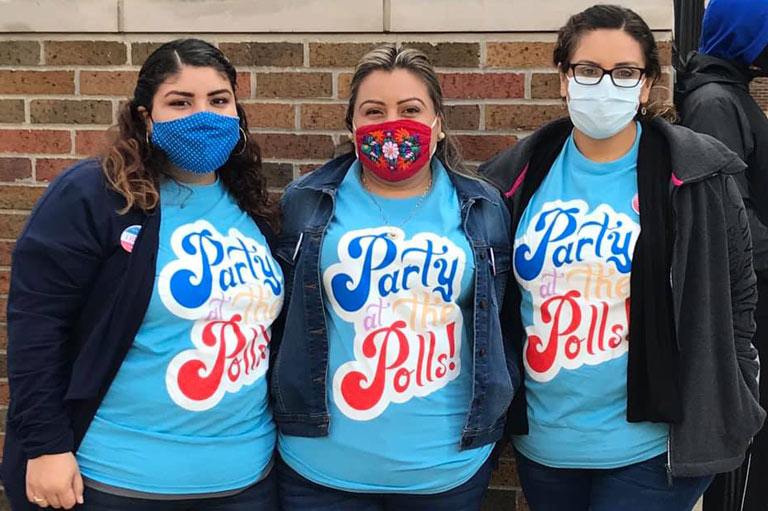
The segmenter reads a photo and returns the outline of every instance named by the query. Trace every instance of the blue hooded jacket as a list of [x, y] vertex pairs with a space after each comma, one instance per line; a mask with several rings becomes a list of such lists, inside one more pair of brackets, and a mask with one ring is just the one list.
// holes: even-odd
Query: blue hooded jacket
[[747, 66], [752, 65], [768, 44], [768, 0], [711, 0], [707, 8], [703, 19], [702, 34], [698, 52], [725, 59], [735, 60]]

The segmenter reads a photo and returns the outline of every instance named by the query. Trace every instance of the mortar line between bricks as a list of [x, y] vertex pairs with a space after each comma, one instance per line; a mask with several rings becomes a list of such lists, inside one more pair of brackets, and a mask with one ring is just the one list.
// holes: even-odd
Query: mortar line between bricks
[[[32, 156], [31, 158], [30, 156], [31, 166], [31, 177], [32, 181], [37, 182], [36, 170], [37, 162], [37, 158], [36, 156]], [[27, 185], [26, 184], [23, 186], [34, 187], [34, 184], [31, 184]]]

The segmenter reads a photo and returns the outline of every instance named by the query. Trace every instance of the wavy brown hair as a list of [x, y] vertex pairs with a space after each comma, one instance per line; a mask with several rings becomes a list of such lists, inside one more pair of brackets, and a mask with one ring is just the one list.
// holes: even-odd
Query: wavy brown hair
[[[227, 77], [234, 93], [236, 86], [236, 70], [219, 49], [204, 41], [196, 39], [180, 39], [162, 45], [149, 56], [140, 70], [133, 98], [122, 106], [118, 115], [117, 138], [104, 155], [102, 167], [109, 186], [125, 198], [125, 205], [119, 212], [124, 214], [134, 208], [147, 212], [154, 210], [159, 203], [159, 185], [163, 180], [172, 178], [168, 171], [169, 163], [163, 151], [153, 147], [140, 106], [151, 114], [153, 99], [158, 88], [166, 79], [180, 71], [183, 66], [212, 67]], [[279, 217], [277, 205], [269, 198], [266, 181], [261, 171], [261, 159], [259, 146], [246, 135], [233, 150], [228, 160], [217, 172], [224, 186], [242, 210], [267, 222], [276, 231]], [[249, 134], [246, 114], [240, 104], [236, 103], [242, 133]]]

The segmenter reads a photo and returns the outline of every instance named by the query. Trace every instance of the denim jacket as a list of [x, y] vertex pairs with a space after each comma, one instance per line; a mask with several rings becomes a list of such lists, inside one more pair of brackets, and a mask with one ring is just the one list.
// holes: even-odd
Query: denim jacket
[[[320, 267], [322, 241], [334, 214], [336, 192], [355, 158], [353, 154], [346, 154], [331, 161], [318, 170], [291, 184], [285, 192], [282, 202], [283, 217], [282, 230], [277, 242], [276, 254], [284, 268], [286, 300], [282, 315], [284, 329], [280, 337], [274, 336], [273, 343], [277, 353], [271, 372], [271, 388], [275, 421], [283, 434], [306, 437], [326, 437], [331, 426], [327, 396], [329, 344]], [[475, 264], [473, 387], [470, 409], [462, 434], [460, 449], [474, 448], [498, 441], [502, 436], [508, 407], [521, 378], [508, 340], [503, 334], [499, 315], [510, 270], [510, 216], [498, 192], [486, 183], [448, 171], [460, 202], [463, 229], [473, 248]]]

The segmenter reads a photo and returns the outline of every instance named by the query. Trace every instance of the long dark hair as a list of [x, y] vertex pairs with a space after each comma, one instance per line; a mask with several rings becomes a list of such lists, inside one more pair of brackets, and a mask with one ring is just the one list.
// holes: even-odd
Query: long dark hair
[[[556, 45], [553, 54], [553, 62], [564, 74], [568, 69], [581, 37], [584, 33], [600, 29], [611, 29], [622, 30], [634, 38], [640, 44], [645, 60], [645, 74], [647, 79], [651, 80], [652, 85], [656, 85], [661, 77], [661, 68], [658, 45], [650, 28], [644, 20], [635, 12], [630, 9], [615, 5], [596, 5], [572, 16], [559, 31]], [[646, 117], [662, 117], [673, 119], [675, 116], [673, 107], [651, 101], [646, 106], [647, 112]]]
[[[103, 158], [103, 170], [111, 187], [125, 198], [127, 205], [120, 211], [124, 213], [134, 208], [149, 212], [155, 208], [159, 201], [159, 184], [164, 179], [169, 179], [168, 162], [163, 152], [153, 147], [149, 141], [149, 134], [140, 106], [151, 113], [154, 96], [158, 88], [166, 79], [180, 71], [183, 66], [210, 67], [227, 76], [234, 92], [236, 88], [236, 69], [216, 47], [200, 39], [180, 39], [162, 45], [149, 56], [140, 70], [133, 98], [121, 107], [118, 117], [118, 136]], [[265, 220], [275, 230], [278, 226], [277, 206], [270, 200], [265, 179], [261, 171], [261, 159], [259, 146], [246, 135], [235, 148], [227, 161], [218, 172], [224, 186], [243, 211]], [[240, 104], [235, 103], [242, 133], [249, 134], [246, 114]]]
[[437, 74], [427, 56], [419, 50], [408, 48], [399, 48], [394, 44], [386, 44], [375, 49], [363, 56], [357, 65], [350, 83], [350, 96], [346, 113], [346, 127], [353, 133], [353, 125], [354, 107], [358, 96], [360, 85], [366, 77], [375, 71], [382, 70], [390, 72], [396, 69], [403, 69], [412, 73], [424, 82], [434, 106], [436, 113], [441, 120], [442, 131], [447, 135], [443, 140], [438, 141], [435, 154], [449, 170], [466, 174], [470, 174], [463, 162], [459, 145], [456, 139], [450, 132], [446, 117], [442, 91]]

